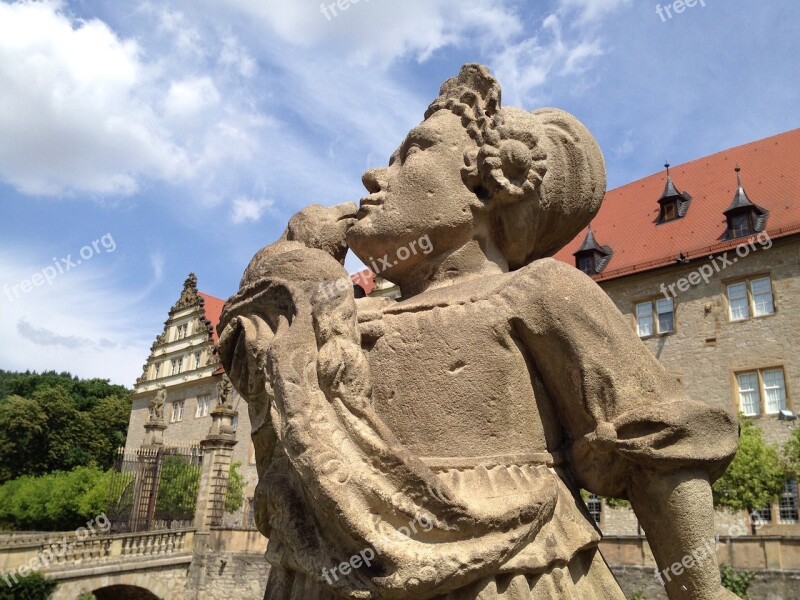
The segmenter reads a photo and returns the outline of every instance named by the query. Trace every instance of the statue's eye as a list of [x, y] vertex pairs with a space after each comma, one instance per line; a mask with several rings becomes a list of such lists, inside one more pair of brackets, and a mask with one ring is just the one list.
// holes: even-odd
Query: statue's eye
[[404, 158], [404, 161], [413, 155], [421, 151], [422, 149], [420, 145], [415, 143], [412, 143], [407, 147]]

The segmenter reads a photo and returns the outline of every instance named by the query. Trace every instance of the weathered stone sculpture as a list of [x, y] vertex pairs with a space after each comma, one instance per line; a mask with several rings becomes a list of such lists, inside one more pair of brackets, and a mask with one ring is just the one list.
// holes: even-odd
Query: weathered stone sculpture
[[[598, 210], [606, 188], [603, 157], [592, 135], [571, 115], [551, 108], [533, 112], [501, 107], [499, 85], [482, 65], [466, 65], [458, 76], [446, 82], [421, 123], [410, 132], [384, 169], [367, 170], [362, 180], [370, 194], [356, 206], [312, 207], [296, 215], [280, 240], [258, 252], [245, 272], [239, 292], [227, 302], [219, 327], [221, 362], [249, 409], [258, 464], [257, 525], [270, 538], [267, 556], [272, 566], [266, 599], [625, 599], [597, 549], [600, 536], [580, 499], [579, 489], [630, 500], [648, 536], [659, 566], [666, 568], [705, 547], [714, 530], [710, 482], [724, 471], [737, 446], [737, 424], [732, 416], [686, 398], [595, 282], [574, 268], [547, 258], [585, 227]], [[348, 246], [367, 264], [381, 257], [381, 276], [400, 285], [403, 300], [355, 299], [341, 262]], [[671, 600], [734, 598], [721, 587], [715, 559], [707, 556], [672, 578], [666, 586]]]
[[162, 384], [158, 387], [158, 391], [154, 397], [149, 401], [148, 406], [150, 410], [149, 421], [154, 422], [164, 422], [164, 416], [163, 412], [166, 401], [167, 395], [166, 387]]

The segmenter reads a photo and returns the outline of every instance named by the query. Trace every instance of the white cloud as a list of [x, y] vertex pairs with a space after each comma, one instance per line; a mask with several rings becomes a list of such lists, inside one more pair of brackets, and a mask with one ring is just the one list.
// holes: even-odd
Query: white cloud
[[[243, 147], [250, 159], [259, 145], [259, 125], [265, 122], [246, 90], [223, 71], [213, 72], [218, 62], [241, 73], [255, 73], [254, 63], [229, 32], [221, 38], [195, 28], [180, 12], [144, 6], [139, 17], [159, 24], [136, 39], [123, 39], [99, 19], [71, 21], [61, 2], [38, 2], [0, 3], [0, 147], [0, 176], [25, 194], [58, 196], [63, 194], [130, 195], [139, 191], [143, 180], [163, 181], [202, 190], [197, 196], [214, 193], [216, 171], [230, 171], [230, 160], [242, 157]], [[206, 54], [214, 55], [208, 64], [204, 58]]]
[[49, 260], [41, 261], [41, 256], [50, 256], [46, 252], [37, 259], [28, 249], [8, 248], [0, 252], [0, 271], [2, 275], [0, 301], [0, 334], [4, 341], [0, 349], [0, 363], [4, 369], [21, 370], [25, 369], [67, 371], [83, 377], [110, 378], [113, 382], [131, 386], [139, 375], [150, 346], [164, 317], [163, 311], [147, 306], [151, 299], [139, 294], [130, 294], [118, 287], [123, 268], [124, 255], [117, 252], [99, 255], [75, 268], [57, 275], [50, 284], [44, 283], [23, 291], [18, 285], [51, 264]]
[[272, 201], [265, 199], [255, 199], [243, 197], [239, 197], [234, 200], [232, 204], [231, 221], [236, 224], [240, 224], [247, 221], [258, 222], [261, 218], [263, 214], [268, 208], [272, 206]]
[[323, 8], [332, 2], [287, 2], [283, 0], [267, 0], [260, 2], [245, 0], [226, 0], [226, 5], [266, 25], [279, 37], [281, 42], [299, 48], [325, 48], [334, 55], [362, 65], [387, 66], [397, 59], [410, 57], [419, 61], [426, 61], [436, 51], [447, 46], [460, 46], [471, 47], [476, 51], [488, 45], [499, 43], [521, 33], [523, 24], [505, 0], [485, 0], [479, 4], [466, 4], [460, 0], [406, 0], [398, 2], [390, 0], [348, 1], [346, 10]]
[[568, 11], [572, 10], [578, 12], [578, 19], [581, 24], [591, 23], [595, 23], [607, 15], [621, 8], [633, 5], [633, 0], [560, 0], [562, 9]]

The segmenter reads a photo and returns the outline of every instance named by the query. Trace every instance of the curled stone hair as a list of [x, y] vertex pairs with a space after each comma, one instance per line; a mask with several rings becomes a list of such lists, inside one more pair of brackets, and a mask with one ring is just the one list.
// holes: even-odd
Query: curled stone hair
[[458, 75], [443, 84], [439, 96], [429, 107], [425, 114], [426, 119], [439, 110], [449, 110], [461, 118], [462, 124], [475, 144], [465, 152], [462, 179], [490, 211], [495, 241], [508, 260], [510, 269], [516, 269], [538, 258], [552, 255], [567, 243], [589, 223], [599, 209], [605, 191], [606, 177], [603, 157], [595, 139], [573, 115], [557, 109], [543, 109], [532, 112], [513, 107], [501, 108], [501, 86], [484, 66], [476, 64], [466, 64]]

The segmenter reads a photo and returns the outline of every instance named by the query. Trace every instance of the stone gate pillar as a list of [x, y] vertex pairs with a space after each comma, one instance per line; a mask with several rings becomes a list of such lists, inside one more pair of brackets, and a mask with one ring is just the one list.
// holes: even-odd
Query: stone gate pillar
[[212, 526], [221, 524], [223, 517], [228, 478], [232, 461], [233, 449], [237, 442], [232, 423], [238, 412], [227, 403], [219, 403], [212, 413], [212, 425], [206, 438], [200, 442], [203, 452], [202, 465], [194, 523], [197, 531], [208, 531]]
[[144, 443], [137, 452], [137, 469], [131, 520], [131, 531], [145, 531], [151, 528], [154, 518], [160, 478], [161, 462], [163, 458], [163, 432], [167, 427], [163, 417], [163, 413], [155, 412], [149, 419], [145, 425], [145, 434]]

